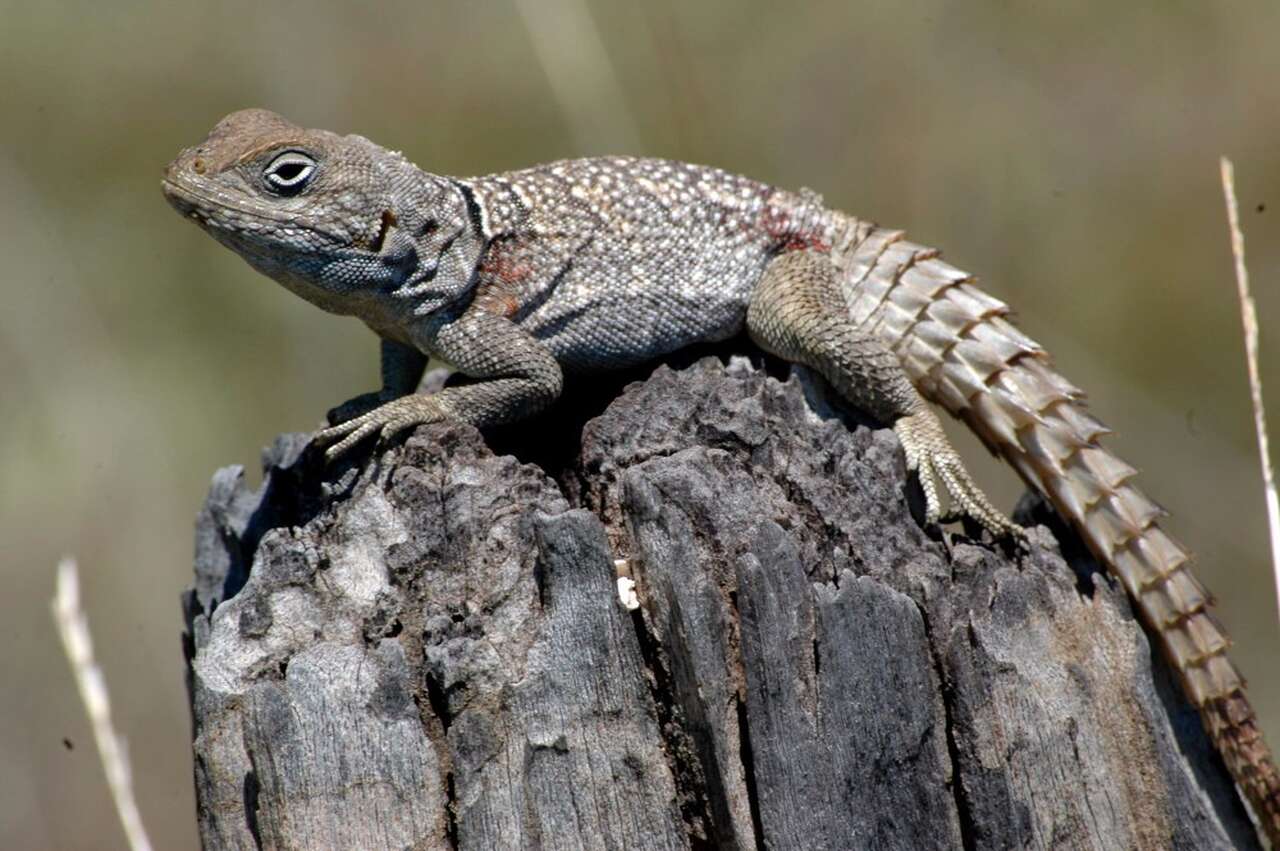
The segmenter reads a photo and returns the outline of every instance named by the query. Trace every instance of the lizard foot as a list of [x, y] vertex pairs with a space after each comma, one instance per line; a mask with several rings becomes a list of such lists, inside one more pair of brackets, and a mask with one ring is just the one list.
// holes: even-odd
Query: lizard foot
[[380, 391], [373, 391], [356, 396], [329, 410], [326, 415], [326, 420], [331, 426], [341, 424], [370, 412], [389, 400]]
[[[908, 470], [916, 472], [924, 492], [926, 503], [926, 525], [952, 521], [957, 514], [970, 516], [994, 536], [1021, 538], [1024, 530], [994, 507], [972, 479], [945, 434], [938, 418], [931, 410], [923, 409], [915, 413], [898, 419], [894, 427], [904, 449]], [[944, 516], [941, 511], [937, 484], [940, 480], [955, 507], [954, 511]]]
[[412, 426], [440, 421], [449, 417], [449, 412], [437, 396], [410, 394], [381, 405], [368, 412], [318, 432], [313, 439], [320, 444], [338, 440], [324, 452], [327, 460], [333, 461], [370, 435], [377, 434], [384, 440]]

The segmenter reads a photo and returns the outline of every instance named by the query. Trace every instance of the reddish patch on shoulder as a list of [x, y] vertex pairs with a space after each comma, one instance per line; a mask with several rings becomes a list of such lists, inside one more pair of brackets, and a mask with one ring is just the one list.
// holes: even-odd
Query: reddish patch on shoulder
[[770, 204], [766, 206], [760, 220], [760, 225], [781, 252], [807, 250], [825, 253], [830, 251], [831, 246], [823, 240], [821, 234], [811, 226], [806, 226], [796, 223], [788, 211]]
[[528, 264], [514, 257], [491, 253], [479, 264], [479, 271], [482, 276], [493, 281], [504, 283], [517, 283], [524, 280], [532, 273]]
[[501, 242], [494, 244], [478, 266], [479, 281], [474, 302], [484, 309], [501, 316], [508, 317], [514, 316], [520, 306], [519, 294], [522, 283], [532, 275], [533, 270], [527, 260], [521, 257], [519, 243]]
[[481, 309], [492, 314], [506, 318], [512, 318], [519, 309], [519, 300], [512, 294], [493, 289], [484, 291], [478, 291], [473, 303]]

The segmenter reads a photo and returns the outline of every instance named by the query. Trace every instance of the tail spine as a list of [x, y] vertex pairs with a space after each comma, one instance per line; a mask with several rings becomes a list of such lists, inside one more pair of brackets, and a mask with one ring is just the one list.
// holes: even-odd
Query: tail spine
[[1216, 747], [1259, 818], [1273, 847], [1280, 848], [1280, 777], [1244, 691], [1244, 680], [1226, 654], [1231, 642], [1208, 608], [1213, 598], [1190, 571], [1191, 553], [1159, 527], [1166, 512], [1130, 482], [1137, 471], [1102, 447], [1098, 440], [1111, 432], [1085, 409], [1084, 394], [1053, 369], [1046, 350], [1007, 321], [1008, 307], [975, 286], [972, 276], [940, 260], [938, 251], [907, 242], [901, 233], [852, 219], [831, 244], [852, 316], [859, 325], [874, 330], [893, 347], [920, 393], [966, 423], [993, 452], [1008, 461], [1027, 483], [1045, 495], [1125, 588], [1144, 622], [1155, 634]]

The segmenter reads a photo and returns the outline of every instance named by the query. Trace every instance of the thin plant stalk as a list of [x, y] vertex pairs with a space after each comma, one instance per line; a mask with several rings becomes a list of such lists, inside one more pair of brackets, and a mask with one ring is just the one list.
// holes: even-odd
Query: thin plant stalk
[[1277, 597], [1277, 615], [1280, 619], [1280, 505], [1272, 466], [1258, 363], [1259, 335], [1255, 304], [1250, 293], [1243, 235], [1240, 225], [1234, 182], [1234, 169], [1230, 160], [1224, 156], [1220, 160], [1221, 176], [1226, 205], [1245, 342], [1245, 348], [1252, 403], [1263, 478], [1275, 584]]
[[86, 709], [114, 803], [129, 846], [134, 851], [150, 851], [152, 847], [145, 830], [133, 791], [131, 771], [124, 742], [115, 730], [111, 718], [110, 702], [102, 669], [95, 663], [87, 619], [81, 607], [77, 566], [72, 558], [64, 558], [58, 566], [55, 597], [52, 603], [53, 616], [74, 676], [81, 699]]

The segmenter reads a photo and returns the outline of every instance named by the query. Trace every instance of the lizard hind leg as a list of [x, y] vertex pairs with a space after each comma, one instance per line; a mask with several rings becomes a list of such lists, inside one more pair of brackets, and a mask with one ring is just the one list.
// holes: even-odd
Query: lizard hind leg
[[917, 472], [926, 498], [926, 522], [932, 525], [942, 518], [937, 482], [941, 482], [956, 509], [969, 516], [997, 537], [1020, 534], [1021, 529], [993, 506], [972, 479], [944, 433], [940, 421], [909, 380], [897, 356], [882, 342], [853, 324], [836, 278], [836, 271], [828, 256], [812, 249], [782, 253], [770, 262], [753, 291], [747, 314], [747, 330], [755, 343], [773, 354], [813, 368], [823, 375], [845, 399], [894, 427], [903, 446], [908, 468]]

